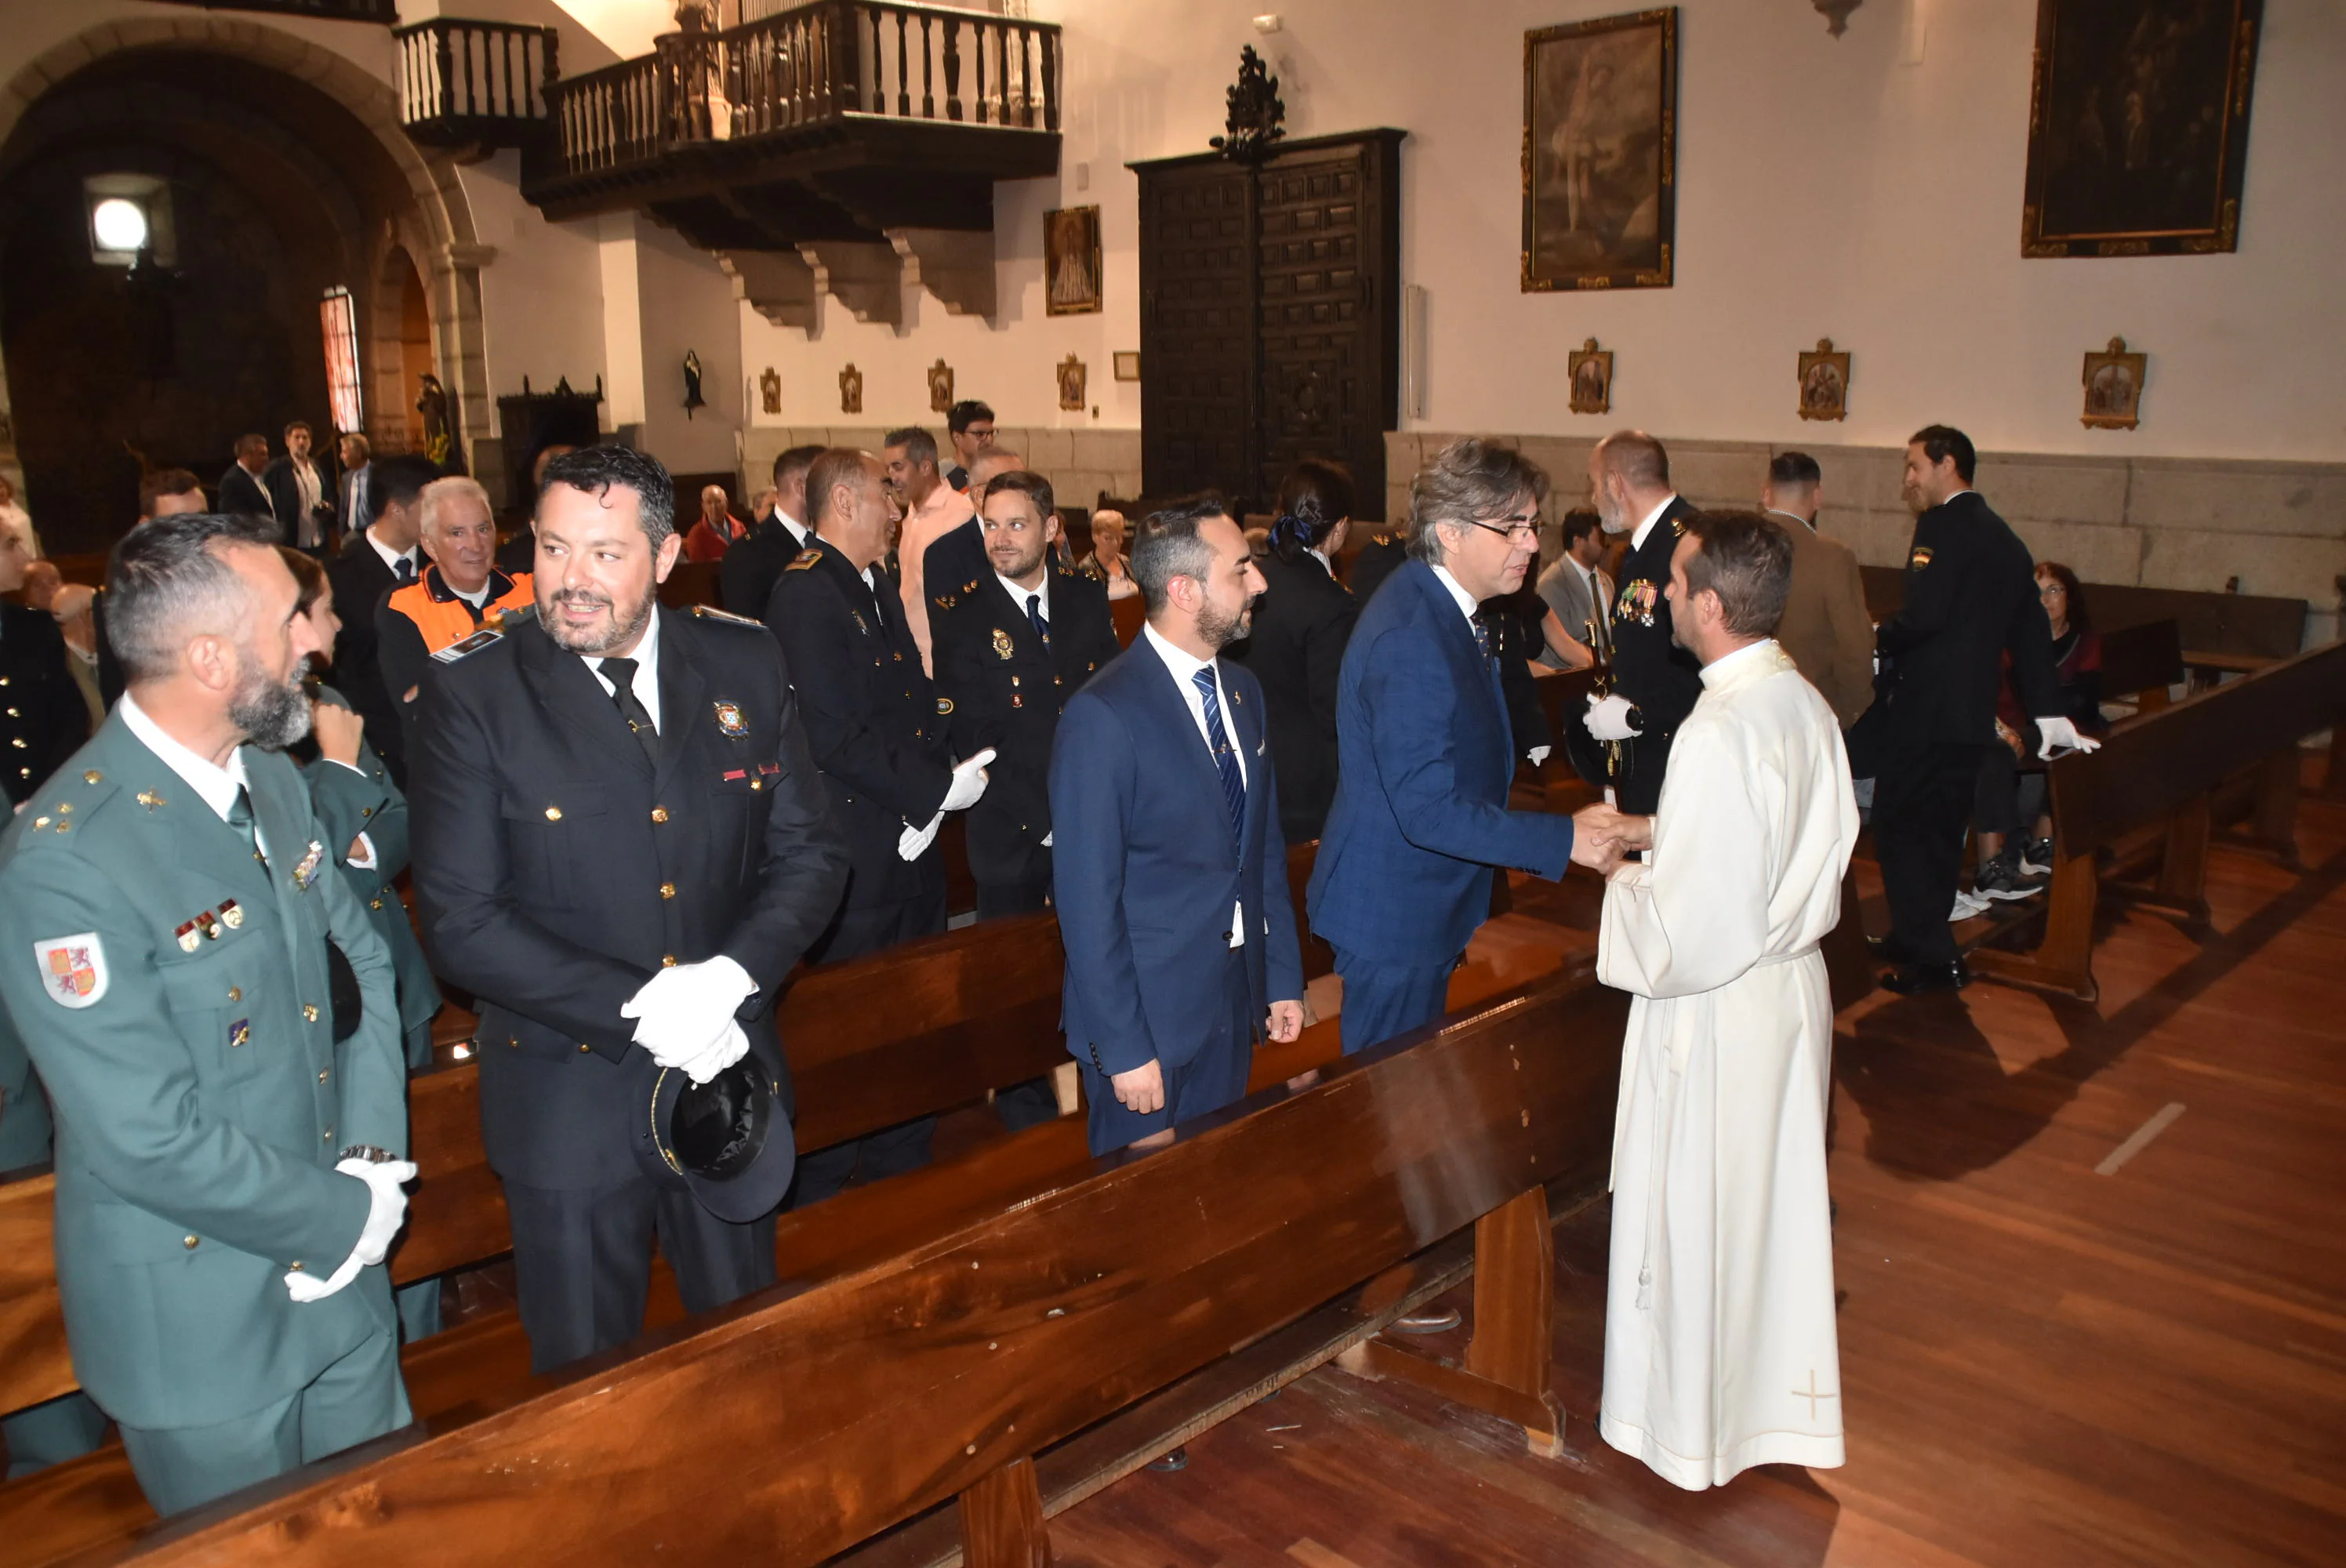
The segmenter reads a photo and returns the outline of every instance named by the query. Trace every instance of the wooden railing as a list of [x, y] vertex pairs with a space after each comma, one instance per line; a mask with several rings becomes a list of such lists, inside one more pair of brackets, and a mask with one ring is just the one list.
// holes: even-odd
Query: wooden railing
[[760, 15], [722, 31], [663, 36], [654, 54], [561, 82], [552, 91], [552, 107], [559, 128], [561, 173], [582, 174], [626, 168], [685, 147], [736, 141], [857, 117], [1056, 133], [1059, 126], [1060, 37], [1056, 25], [925, 5], [862, 0], [820, 0]]
[[393, 30], [399, 51], [398, 86], [402, 122], [411, 132], [495, 127], [501, 123], [534, 127], [548, 118], [549, 97], [558, 76], [558, 35], [554, 28], [444, 16]]
[[343, 20], [395, 25], [398, 19], [395, 0], [160, 0], [161, 3], [213, 10], [228, 10], [297, 15], [331, 20]]

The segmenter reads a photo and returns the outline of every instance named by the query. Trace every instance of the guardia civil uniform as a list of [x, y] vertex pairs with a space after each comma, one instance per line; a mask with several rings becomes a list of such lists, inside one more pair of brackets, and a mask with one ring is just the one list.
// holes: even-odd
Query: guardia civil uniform
[[[0, 838], [0, 1000], [29, 1049], [55, 1108], [56, 1269], [75, 1371], [82, 1386], [119, 1425], [136, 1475], [158, 1512], [185, 1509], [407, 1423], [387, 1270], [372, 1266], [331, 1297], [297, 1304], [285, 1280], [295, 1270], [329, 1278], [352, 1252], [372, 1206], [369, 1185], [333, 1167], [354, 1146], [405, 1156], [406, 1113], [392, 961], [364, 907], [339, 876], [301, 777], [285, 757], [242, 747], [225, 771], [176, 745], [138, 710], [128, 697]], [[326, 941], [346, 954], [362, 997], [363, 1021], [341, 1045], [333, 1043]]]

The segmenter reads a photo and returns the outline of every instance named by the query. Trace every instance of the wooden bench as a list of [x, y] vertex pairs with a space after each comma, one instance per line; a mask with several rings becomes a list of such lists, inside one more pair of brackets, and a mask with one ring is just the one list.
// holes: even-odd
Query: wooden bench
[[[2106, 639], [2114, 632], [2161, 619], [2176, 621], [2184, 648], [2198, 653], [2275, 660], [2291, 657], [2302, 649], [2309, 606], [2304, 598], [2243, 595], [2232, 592], [2155, 588], [2127, 585], [2081, 583], [2094, 625]], [[1869, 612], [1877, 622], [1894, 613], [1903, 602], [1903, 568], [1869, 565], [1861, 568]]]
[[2206, 859], [2217, 799], [2227, 785], [2239, 779], [2252, 812], [2250, 837], [2292, 861], [2300, 741], [2346, 718], [2346, 642], [2312, 650], [2115, 726], [2098, 751], [2056, 757], [2048, 769], [2055, 847], [2051, 882], [2041, 902], [1996, 925], [1981, 942], [1996, 941], [2025, 921], [2043, 920], [2042, 941], [2030, 952], [1974, 944], [1968, 961], [1983, 975], [2096, 997], [2091, 966], [2093, 923], [2107, 857], [2111, 873], [2139, 859], [2156, 860], [2157, 871], [2143, 901], [2194, 921], [2204, 918]]
[[[1449, 1397], [1517, 1423], [1536, 1452], [1557, 1451], [1563, 1415], [1552, 1390], [1552, 1210], [1596, 1196], [1605, 1183], [1626, 999], [1594, 984], [1584, 966], [1463, 1023], [1424, 1032], [1334, 1066], [1315, 1088], [1271, 1092], [1195, 1124], [1160, 1150], [1038, 1170], [975, 1215], [950, 1217], [909, 1247], [808, 1285], [789, 1285], [599, 1359], [298, 1471], [91, 1555], [91, 1563], [339, 1565], [700, 1563], [815, 1564], [934, 1504], [954, 1500], [964, 1562], [975, 1568], [1047, 1563], [1049, 1508], [1148, 1457], [1114, 1420], [1250, 1354], [1271, 1369], [1191, 1420], [1205, 1420], [1352, 1349], [1464, 1271], [1472, 1245], [1475, 1323], [1464, 1366], [1421, 1372]], [[1396, 1353], [1382, 1347], [1355, 1359], [1391, 1376]]]

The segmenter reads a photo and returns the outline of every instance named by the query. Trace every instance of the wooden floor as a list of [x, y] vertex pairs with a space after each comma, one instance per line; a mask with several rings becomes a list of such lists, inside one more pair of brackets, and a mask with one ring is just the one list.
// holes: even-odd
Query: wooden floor
[[1424, 1568], [1440, 1564], [2086, 1565], [2346, 1563], [2346, 806], [2308, 802], [2301, 818], [2302, 875], [2239, 849], [2212, 855], [2213, 929], [2194, 936], [2156, 915], [2119, 911], [2096, 957], [2103, 1000], [2088, 1006], [1981, 983], [1957, 997], [1907, 1001], [1879, 993], [1840, 1019], [1832, 1177], [1849, 1465], [1829, 1472], [1767, 1467], [1708, 1494], [1681, 1493], [1596, 1440], [1607, 1217], [1602, 1203], [1559, 1227], [1556, 1380], [1571, 1423], [1562, 1461], [1531, 1458], [1512, 1429], [1408, 1390], [1324, 1369], [1190, 1442], [1186, 1471], [1134, 1474], [1053, 1522], [1060, 1568], [1276, 1564], [1282, 1568]]

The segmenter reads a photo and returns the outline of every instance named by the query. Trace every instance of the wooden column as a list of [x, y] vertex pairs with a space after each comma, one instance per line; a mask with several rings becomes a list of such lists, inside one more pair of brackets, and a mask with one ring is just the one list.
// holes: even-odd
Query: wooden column
[[1049, 1568], [1053, 1561], [1033, 1460], [1025, 1457], [992, 1472], [958, 1495], [964, 1568]]

